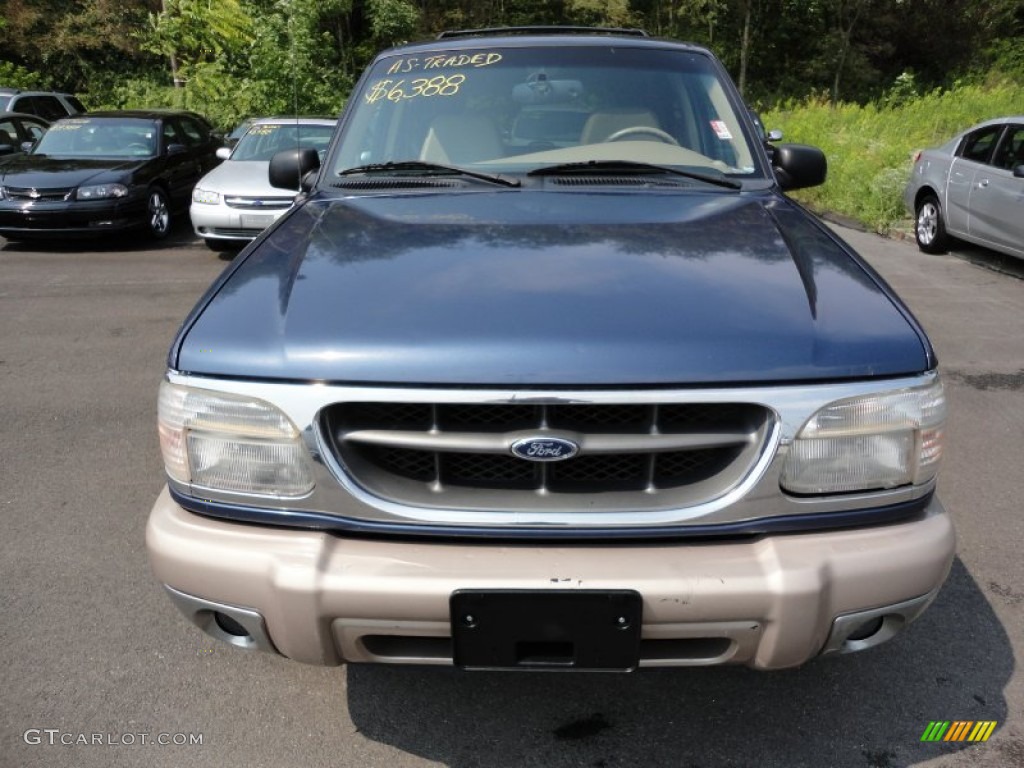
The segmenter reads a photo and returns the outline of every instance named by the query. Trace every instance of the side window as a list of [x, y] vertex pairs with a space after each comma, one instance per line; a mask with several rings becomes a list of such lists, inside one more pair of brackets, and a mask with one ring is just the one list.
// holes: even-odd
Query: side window
[[67, 112], [63, 106], [57, 98], [52, 96], [34, 96], [29, 98], [32, 104], [31, 114], [37, 115], [49, 121], [55, 120], [67, 116]]
[[988, 163], [1000, 134], [1004, 128], [1001, 124], [980, 129], [968, 135], [961, 146], [960, 155], [965, 159], [982, 163]]
[[171, 120], [164, 120], [162, 126], [162, 130], [163, 146], [165, 150], [172, 144], [185, 144], [182, 138], [180, 138], [175, 125]]
[[10, 109], [14, 112], [18, 112], [24, 114], [28, 114], [39, 115], [36, 98], [31, 96], [23, 96], [21, 97], [16, 97], [12, 102]]
[[5, 145], [16, 146], [19, 142], [17, 130], [12, 120], [8, 120], [0, 121], [0, 145]]
[[70, 95], [66, 95], [65, 99], [70, 106], [79, 113], [83, 113], [86, 112], [86, 109], [82, 103], [74, 96]]
[[1011, 171], [1019, 165], [1024, 165], [1024, 125], [1010, 125], [998, 149], [994, 163], [996, 167]]
[[23, 121], [22, 126], [24, 130], [32, 141], [38, 141], [46, 131], [46, 127], [38, 123]]
[[205, 143], [208, 138], [206, 134], [196, 122], [188, 118], [182, 117], [177, 120], [179, 130], [183, 133], [187, 144], [191, 146], [197, 146]]

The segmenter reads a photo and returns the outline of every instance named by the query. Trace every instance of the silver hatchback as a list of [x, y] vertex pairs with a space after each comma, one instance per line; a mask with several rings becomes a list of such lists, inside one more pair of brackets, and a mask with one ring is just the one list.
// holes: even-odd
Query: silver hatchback
[[944, 252], [953, 237], [1024, 259], [1024, 219], [1021, 215], [1021, 201], [1024, 196], [1024, 116], [990, 119], [973, 127], [939, 147], [918, 152], [915, 157], [912, 175], [904, 193], [904, 203], [915, 218], [915, 236], [921, 250], [930, 253]]

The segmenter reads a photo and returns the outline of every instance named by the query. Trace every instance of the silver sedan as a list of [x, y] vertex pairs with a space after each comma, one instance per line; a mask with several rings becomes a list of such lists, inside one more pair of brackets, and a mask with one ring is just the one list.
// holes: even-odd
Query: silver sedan
[[1024, 258], [1024, 116], [991, 119], [973, 127], [939, 147], [918, 152], [915, 157], [912, 175], [904, 193], [904, 203], [915, 218], [915, 234], [919, 249], [929, 253], [941, 253], [948, 247], [951, 238], [957, 238], [1014, 256]]
[[230, 250], [240, 248], [253, 239], [291, 207], [295, 195], [269, 185], [268, 171], [270, 158], [279, 151], [296, 148], [312, 148], [322, 153], [330, 142], [336, 122], [333, 118], [279, 117], [256, 119], [232, 149], [222, 148], [216, 153], [225, 161], [200, 180], [193, 190], [190, 216], [195, 231], [212, 250]]

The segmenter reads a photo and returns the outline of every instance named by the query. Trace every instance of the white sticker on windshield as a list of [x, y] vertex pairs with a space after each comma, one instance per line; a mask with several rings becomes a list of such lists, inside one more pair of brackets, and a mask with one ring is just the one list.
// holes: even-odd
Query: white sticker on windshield
[[725, 122], [720, 120], [711, 120], [710, 124], [717, 137], [721, 140], [730, 140], [733, 138]]

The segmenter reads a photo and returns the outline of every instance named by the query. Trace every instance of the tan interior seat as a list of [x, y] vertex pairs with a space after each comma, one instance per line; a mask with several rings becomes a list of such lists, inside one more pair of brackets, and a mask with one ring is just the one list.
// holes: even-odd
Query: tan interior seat
[[581, 137], [581, 143], [586, 144], [606, 141], [608, 137], [623, 129], [640, 126], [657, 128], [661, 127], [655, 115], [648, 110], [624, 109], [597, 112], [593, 113], [588, 119], [584, 126]]
[[504, 154], [501, 138], [496, 126], [489, 118], [481, 115], [444, 115], [434, 119], [424, 141], [420, 154], [421, 160], [443, 164], [453, 164], [471, 163], [499, 158]]

